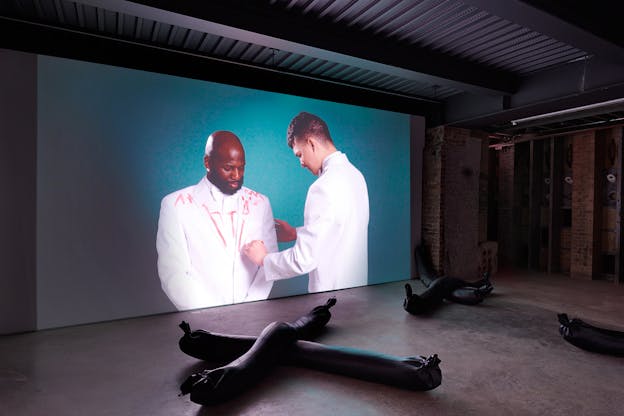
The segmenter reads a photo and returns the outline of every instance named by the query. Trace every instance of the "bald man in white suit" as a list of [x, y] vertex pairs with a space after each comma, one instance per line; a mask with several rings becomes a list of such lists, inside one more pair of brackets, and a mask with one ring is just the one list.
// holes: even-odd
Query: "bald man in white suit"
[[241, 250], [246, 243], [258, 239], [262, 239], [268, 252], [277, 251], [277, 239], [270, 202], [266, 196], [243, 186], [245, 159], [244, 149], [238, 137], [229, 131], [216, 131], [209, 136], [206, 145], [204, 163], [207, 174], [196, 184], [169, 194], [162, 200], [157, 233], [158, 272], [163, 290], [178, 310], [185, 310], [264, 299], [268, 298], [273, 282], [266, 279], [263, 270], [242, 254]]

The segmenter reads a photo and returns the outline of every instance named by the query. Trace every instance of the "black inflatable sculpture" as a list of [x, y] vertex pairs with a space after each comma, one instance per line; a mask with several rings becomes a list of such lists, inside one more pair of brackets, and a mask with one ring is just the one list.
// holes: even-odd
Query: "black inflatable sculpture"
[[[422, 246], [418, 246], [415, 251], [415, 255], [420, 279], [428, 289], [434, 282], [443, 286], [445, 290], [451, 291], [448, 300], [454, 301], [459, 303], [472, 304], [478, 303], [483, 300], [484, 296], [490, 294], [493, 290], [493, 286], [490, 281], [489, 276], [489, 272], [484, 273], [482, 278], [473, 282], [468, 282], [462, 279], [445, 276], [436, 276], [432, 266]], [[482, 296], [473, 296], [476, 294], [470, 293], [476, 289], [479, 289], [477, 294]], [[441, 283], [437, 282], [441, 279], [445, 279]]]
[[335, 298], [331, 298], [325, 305], [316, 307], [310, 312], [292, 323], [280, 322], [272, 322], [264, 329], [249, 350], [225, 366], [207, 370], [191, 375], [181, 386], [182, 395], [190, 393], [192, 401], [199, 404], [209, 404], [221, 402], [248, 388], [264, 375], [296, 340], [313, 336], [321, 330], [329, 320], [331, 316], [329, 310], [336, 302]]
[[420, 279], [427, 289], [419, 295], [413, 293], [412, 287], [409, 283], [405, 285], [406, 296], [403, 305], [405, 310], [413, 314], [421, 314], [429, 312], [440, 305], [445, 299], [456, 303], [470, 305], [474, 305], [482, 302], [486, 295], [492, 292], [493, 286], [489, 279], [489, 274], [485, 273], [482, 279], [474, 282], [469, 282], [462, 279], [446, 276], [439, 277], [435, 275], [431, 266], [426, 257], [423, 248], [419, 246], [416, 248], [415, 255], [419, 273]]
[[624, 356], [624, 332], [601, 328], [587, 323], [577, 318], [569, 320], [567, 314], [563, 313], [557, 315], [560, 324], [559, 331], [566, 341], [582, 349], [593, 352], [618, 356]]
[[293, 323], [275, 322], [268, 325], [257, 339], [253, 337], [221, 334], [200, 330], [191, 331], [189, 324], [183, 321], [180, 325], [184, 332], [179, 342], [180, 349], [190, 356], [213, 363], [227, 364], [191, 375], [181, 386], [181, 394], [190, 394], [193, 402], [204, 405], [224, 401], [255, 383], [275, 364], [295, 365], [400, 387], [412, 390], [429, 390], [441, 385], [441, 374], [438, 356], [401, 358], [362, 350], [329, 346], [304, 340], [317, 335], [330, 318], [329, 308], [336, 302], [331, 298], [326, 305], [316, 307], [309, 313]]

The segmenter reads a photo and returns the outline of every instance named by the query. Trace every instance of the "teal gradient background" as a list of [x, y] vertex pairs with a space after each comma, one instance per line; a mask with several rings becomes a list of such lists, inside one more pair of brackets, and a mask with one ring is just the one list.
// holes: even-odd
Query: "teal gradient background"
[[[326, 121], [336, 144], [362, 172], [368, 184], [370, 201], [369, 249], [369, 285], [410, 278], [410, 144], [409, 115], [154, 73], [44, 56], [38, 56], [38, 251], [40, 319], [58, 314], [61, 299], [74, 299], [78, 305], [90, 300], [89, 307], [107, 309], [106, 302], [118, 303], [118, 308], [133, 310], [132, 302], [138, 303], [147, 314], [172, 309], [160, 291], [155, 262], [155, 237], [161, 198], [174, 190], [197, 183], [205, 173], [202, 161], [206, 137], [214, 130], [231, 130], [241, 138], [246, 152], [245, 185], [268, 196], [275, 216], [301, 226], [307, 189], [316, 177], [302, 168], [286, 144], [286, 130], [291, 118], [301, 111], [315, 113]], [[276, 282], [271, 297], [307, 293], [307, 276]]]

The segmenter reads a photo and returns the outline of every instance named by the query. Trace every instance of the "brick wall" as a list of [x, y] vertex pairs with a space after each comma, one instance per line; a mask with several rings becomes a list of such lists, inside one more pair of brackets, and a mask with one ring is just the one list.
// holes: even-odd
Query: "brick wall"
[[468, 279], [473, 279], [478, 276], [479, 258], [479, 226], [480, 204], [479, 198], [481, 157], [482, 143], [480, 139], [472, 137], [469, 130], [441, 126], [427, 131], [423, 156], [423, 172], [422, 231], [423, 241], [431, 257], [432, 265], [437, 273]]
[[[610, 257], [619, 253], [619, 242], [617, 236], [620, 226], [617, 211], [619, 196], [611, 195], [620, 185], [607, 182], [606, 174], [619, 169], [615, 160], [620, 154], [622, 128], [618, 127], [578, 133], [559, 138], [559, 152], [554, 156], [562, 158], [560, 178], [562, 184], [560, 206], [556, 205], [554, 215], [560, 215], [560, 228], [555, 228], [557, 242], [553, 246], [554, 270], [581, 279], [603, 279], [614, 273]], [[498, 218], [497, 226], [498, 258], [500, 266], [527, 267], [527, 246], [534, 250], [535, 236], [529, 236], [529, 204], [528, 189], [529, 143], [521, 142], [514, 146], [504, 147], [497, 153], [498, 198], [497, 202]], [[541, 225], [548, 223], [549, 210], [541, 209]], [[541, 269], [546, 270], [546, 245], [543, 250], [534, 254], [540, 254], [545, 258], [540, 263]], [[568, 177], [573, 179], [572, 185], [563, 180]], [[534, 170], [533, 174], [540, 178], [540, 174]], [[534, 216], [533, 221], [540, 219]]]
[[478, 277], [479, 258], [479, 183], [481, 159], [481, 140], [471, 136], [470, 130], [455, 128], [446, 128], [444, 138], [445, 138], [446, 154], [443, 179], [444, 183], [444, 251], [445, 258], [444, 267], [448, 275], [468, 280], [472, 280]]
[[595, 132], [591, 131], [576, 134], [572, 136], [573, 156], [572, 170], [573, 174], [572, 199], [572, 226], [570, 240], [571, 253], [570, 264], [570, 276], [574, 278], [592, 279], [596, 270], [596, 258], [594, 254], [599, 254], [596, 249], [597, 235], [597, 225], [595, 220], [596, 194], [595, 182], [596, 178]]
[[442, 251], [443, 247], [443, 205], [442, 197], [444, 190], [442, 181], [444, 161], [444, 127], [437, 127], [426, 131], [425, 144], [423, 151], [422, 229], [422, 239], [431, 257], [431, 263], [437, 273], [444, 274]]
[[481, 155], [479, 179], [479, 224], [478, 241], [481, 242], [487, 241], [488, 237], [488, 219], [489, 185], [489, 137], [485, 134], [476, 134], [472, 131], [472, 136], [481, 139]]
[[502, 148], [499, 152], [498, 163], [498, 220], [498, 231], [497, 235], [498, 245], [498, 258], [499, 266], [509, 266], [513, 264], [514, 258], [513, 229], [514, 183], [514, 163], [515, 147], [511, 146], [507, 146]]

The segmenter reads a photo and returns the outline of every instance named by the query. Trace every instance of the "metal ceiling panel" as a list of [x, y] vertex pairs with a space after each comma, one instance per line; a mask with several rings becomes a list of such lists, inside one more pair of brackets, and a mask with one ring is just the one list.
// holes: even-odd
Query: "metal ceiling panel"
[[[485, 65], [516, 72], [525, 75], [571, 61], [588, 54], [588, 53], [506, 20], [499, 18], [475, 7], [451, 0], [399, 1], [378, 1], [366, 8], [361, 6], [356, 13], [348, 13], [349, 9], [330, 6], [348, 4], [352, 7], [354, 2], [324, 0], [310, 1], [300, 1], [290, 2], [290, 7], [300, 7], [307, 13], [318, 13], [318, 17], [328, 17], [337, 20], [347, 17], [350, 25], [356, 25], [362, 30], [369, 30], [376, 34], [425, 47]], [[333, 15], [333, 10], [339, 10], [341, 15]], [[548, 58], [540, 60], [546, 53]], [[553, 44], [557, 47], [544, 48]]]
[[[269, 56], [274, 53], [269, 47], [270, 52], [265, 52], [262, 45], [252, 45], [233, 39], [205, 32], [200, 35], [197, 30], [139, 16], [134, 16], [92, 5], [108, 3], [95, 1], [37, 0], [13, 0], [11, 8], [19, 17], [74, 29], [79, 28], [86, 31], [138, 42], [145, 42], [174, 49], [191, 50], [195, 52], [235, 61], [245, 61], [261, 65], [268, 64], [265, 58], [258, 61], [258, 57]], [[384, 33], [382, 24], [391, 23], [385, 31], [395, 31], [401, 28], [400, 23], [413, 21], [417, 14], [428, 9], [437, 4], [444, 4], [448, 2], [422, 2], [419, 8], [413, 8], [413, 2], [395, 1], [362, 2], [356, 1], [291, 1], [286, 4], [287, 8], [336, 21], [349, 19], [348, 24], [357, 25], [361, 28], [374, 27], [375, 32]], [[366, 84], [366, 80], [373, 77], [355, 79], [341, 76], [342, 72], [329, 72], [310, 70], [316, 68], [338, 67], [343, 63], [312, 57], [280, 61], [279, 67], [284, 70], [317, 74], [324, 77], [329, 76], [332, 80], [368, 87], [375, 86]], [[461, 93], [461, 89], [447, 88], [447, 94]], [[253, 47], [256, 53], [246, 54]], [[268, 60], [270, 66], [276, 60]], [[376, 69], [371, 72], [383, 74]]]
[[622, 61], [624, 50], [615, 43], [598, 37], [534, 6], [533, 0], [264, 0], [249, 2], [241, 0], [189, 0], [182, 2], [163, 0], [5, 0], [0, 3], [0, 17], [38, 23], [91, 35], [196, 55], [273, 71], [278, 71], [380, 92], [440, 103], [455, 97], [482, 93], [501, 97], [513, 95], [520, 80], [570, 65], [595, 54]]

